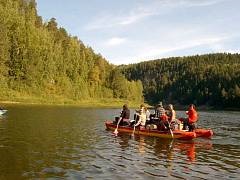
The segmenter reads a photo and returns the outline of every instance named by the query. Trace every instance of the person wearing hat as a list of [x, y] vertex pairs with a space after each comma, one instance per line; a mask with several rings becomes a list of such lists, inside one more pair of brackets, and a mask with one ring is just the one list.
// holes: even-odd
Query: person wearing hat
[[157, 107], [155, 111], [155, 115], [157, 119], [158, 117], [158, 121], [157, 125], [159, 130], [167, 130], [169, 128], [168, 115], [167, 117], [166, 112], [162, 104], [162, 102], [160, 102]]
[[163, 106], [161, 101], [157, 106], [155, 110], [155, 117], [159, 118], [165, 114], [165, 108], [164, 110]]

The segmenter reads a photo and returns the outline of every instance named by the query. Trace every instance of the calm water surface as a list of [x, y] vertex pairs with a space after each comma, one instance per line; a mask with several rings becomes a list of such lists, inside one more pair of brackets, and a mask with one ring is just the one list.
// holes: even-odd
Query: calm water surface
[[[124, 134], [114, 137], [110, 131], [106, 131], [104, 123], [105, 119], [113, 119], [115, 115], [119, 114], [120, 109], [101, 109], [55, 106], [37, 106], [7, 105], [8, 113], [4, 116], [0, 116], [0, 179], [43, 179], [47, 178], [58, 179], [172, 179], [240, 179], [240, 112], [213, 111], [209, 112], [199, 112], [200, 118], [198, 125], [202, 127], [212, 128], [215, 134], [212, 139], [196, 139], [192, 141], [166, 140], [153, 137], [136, 136], [132, 137]], [[183, 117], [185, 112], [178, 111], [176, 115]]]

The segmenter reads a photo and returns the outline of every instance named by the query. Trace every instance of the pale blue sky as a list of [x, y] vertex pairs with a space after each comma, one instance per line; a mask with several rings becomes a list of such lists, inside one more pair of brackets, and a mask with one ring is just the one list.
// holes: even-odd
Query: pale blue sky
[[96, 53], [100, 53], [104, 57], [111, 63], [116, 64], [127, 64], [166, 57], [181, 56], [220, 52], [240, 53], [240, 0], [37, 0], [38, 14], [43, 17], [43, 21], [47, 21], [54, 17], [57, 21], [59, 26], [63, 27], [73, 36], [77, 36], [83, 41], [85, 45], [92, 47]]

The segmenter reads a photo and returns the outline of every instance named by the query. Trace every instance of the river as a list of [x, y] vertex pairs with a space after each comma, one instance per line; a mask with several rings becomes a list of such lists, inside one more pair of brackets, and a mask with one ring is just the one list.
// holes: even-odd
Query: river
[[[168, 140], [152, 137], [136, 136], [132, 137], [124, 134], [120, 134], [116, 137], [112, 135], [112, 132], [105, 130], [104, 120], [113, 119], [115, 115], [119, 114], [120, 109], [106, 108], [82, 108], [74, 106], [49, 106], [27, 105], [5, 105], [8, 110], [7, 114], [0, 116], [0, 179], [44, 179], [48, 178], [59, 179], [240, 179], [240, 112], [224, 111], [203, 111], [199, 112], [200, 118], [198, 123], [198, 127], [212, 128], [214, 132], [214, 136], [210, 139], [201, 138], [190, 141]], [[178, 117], [184, 117], [184, 111], [177, 111]], [[131, 115], [133, 118], [133, 109]]]

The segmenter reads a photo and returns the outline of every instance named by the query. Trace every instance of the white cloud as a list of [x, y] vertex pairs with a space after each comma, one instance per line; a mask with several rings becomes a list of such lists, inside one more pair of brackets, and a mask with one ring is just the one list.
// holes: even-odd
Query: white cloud
[[112, 38], [111, 38], [108, 40], [107, 41], [105, 44], [107, 46], [116, 46], [124, 43], [125, 41], [126, 43], [126, 38], [114, 37]]
[[158, 7], [162, 6], [166, 7], [166, 6], [170, 7], [170, 8], [183, 6], [184, 7], [193, 7], [197, 6], [195, 7], [206, 6], [211, 6], [221, 2], [225, 0], [161, 0], [163, 1], [159, 1], [154, 5]]
[[156, 15], [163, 14], [170, 11], [175, 8], [179, 8], [181, 6], [185, 7], [204, 6], [208, 6], [213, 5], [222, 1], [224, 0], [173, 0], [171, 1], [167, 0], [163, 0], [161, 1], [150, 1], [146, 4], [138, 4], [137, 3], [136, 8], [134, 8], [128, 12], [124, 12], [122, 11], [111, 13], [106, 13], [105, 11], [104, 15], [100, 15], [98, 14], [94, 20], [88, 24], [86, 25], [85, 29], [88, 30], [106, 29], [107, 28], [117, 27], [129, 25], [136, 23], [146, 18]]
[[230, 37], [226, 37], [222, 36], [224, 37], [210, 37], [188, 40], [190, 41], [183, 41], [180, 43], [176, 43], [176, 45], [163, 48], [152, 48], [144, 50], [145, 54], [141, 54], [138, 56], [142, 56], [144, 58], [149, 58], [163, 56], [168, 53], [174, 54], [175, 51], [184, 50], [196, 47], [205, 45], [206, 46], [215, 47], [215, 49], [219, 48], [223, 49], [223, 45], [221, 43], [221, 45], [219, 44]]
[[224, 36], [220, 36], [222, 37], [212, 37], [198, 38], [182, 41], [184, 40], [180, 40], [174, 44], [175, 45], [171, 44], [166, 45], [165, 41], [161, 44], [155, 44], [151, 46], [138, 47], [139, 48], [138, 52], [135, 52], [135, 55], [127, 56], [123, 57], [119, 57], [112, 59], [110, 58], [114, 64], [124, 64], [135, 63], [146, 60], [162, 58], [167, 57], [169, 57], [169, 54], [172, 54], [172, 56], [179, 56], [181, 55], [175, 53], [178, 51], [182, 51], [186, 50], [200, 46], [204, 46], [212, 48], [213, 51], [218, 52], [223, 52], [224, 46], [223, 46], [225, 41], [233, 37]]
[[132, 24], [141, 20], [147, 17], [154, 15], [158, 14], [157, 13], [152, 11], [151, 10], [147, 8], [140, 7], [138, 8], [137, 9], [132, 11], [128, 16], [120, 18], [119, 25], [127, 25]]
[[85, 28], [87, 30], [93, 30], [105, 28], [109, 28], [123, 26], [130, 25], [138, 22], [144, 19], [145, 18], [155, 15], [159, 14], [158, 13], [155, 9], [154, 11], [151, 6], [138, 6], [138, 7], [133, 9], [129, 12], [122, 14], [117, 15], [115, 14], [107, 14], [99, 16], [96, 17], [96, 21], [95, 19], [94, 21], [89, 23]]
[[194, 0], [196, 1], [192, 0], [183, 0], [182, 2], [188, 6], [209, 6], [214, 5], [223, 1], [225, 0]]
[[[104, 45], [107, 50], [104, 54], [111, 62], [115, 64], [134, 63], [145, 60], [161, 58], [172, 56], [178, 56], [191, 55], [200, 53], [223, 52], [227, 47], [226, 43], [229, 38], [233, 38], [234, 28], [229, 27], [226, 31], [222, 23], [222, 16], [221, 11], [216, 12], [217, 15], [209, 18], [202, 14], [202, 8], [209, 6], [215, 7], [216, 4], [221, 3], [226, 0], [163, 0], [153, 1], [149, 0], [149, 2], [144, 4], [137, 4], [134, 9], [124, 13], [121, 10], [112, 15], [109, 11], [103, 16], [98, 16], [94, 22], [88, 24], [88, 30], [94, 30], [99, 29], [106, 33], [110, 33], [110, 36], [115, 36], [114, 33], [118, 36], [126, 36], [125, 33], [129, 31], [127, 40], [124, 38], [114, 37], [105, 42], [104, 44], [100, 43], [99, 44]], [[193, 17], [189, 16], [184, 16], [184, 13], [192, 12], [196, 6], [196, 12]], [[113, 48], [111, 47], [125, 43], [124, 46], [118, 46], [118, 48]], [[221, 18], [221, 22], [216, 22], [216, 17]], [[126, 27], [130, 25], [135, 25], [130, 28]], [[143, 22], [144, 19], [144, 23], [135, 24], [139, 22]], [[178, 16], [183, 14], [183, 18]], [[227, 35], [230, 31], [232, 34]], [[196, 17], [197, 13], [199, 16]]]
[[227, 49], [229, 50], [224, 50], [224, 52], [233, 53], [231, 54], [238, 53], [239, 54], [240, 53], [240, 49], [233, 49], [235, 50], [231, 49]]

